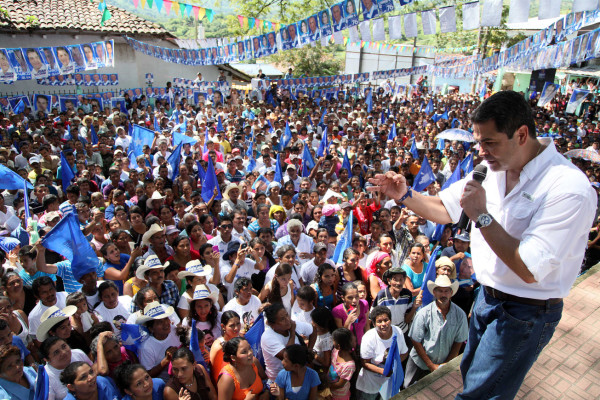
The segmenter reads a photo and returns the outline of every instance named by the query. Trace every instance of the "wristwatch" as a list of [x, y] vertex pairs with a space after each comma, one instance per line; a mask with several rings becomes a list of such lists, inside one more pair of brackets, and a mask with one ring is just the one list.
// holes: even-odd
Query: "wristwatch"
[[475, 226], [478, 230], [479, 229], [489, 226], [493, 221], [493, 217], [488, 213], [483, 213], [478, 216], [477, 219]]

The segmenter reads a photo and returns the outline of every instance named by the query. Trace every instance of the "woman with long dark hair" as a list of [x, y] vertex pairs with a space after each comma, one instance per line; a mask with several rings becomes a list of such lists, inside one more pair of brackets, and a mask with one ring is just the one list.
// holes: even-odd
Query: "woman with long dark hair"
[[186, 347], [181, 347], [174, 352], [171, 360], [172, 372], [171, 377], [167, 383], [164, 392], [164, 400], [180, 400], [185, 394], [189, 394], [189, 400], [217, 400], [216, 391], [206, 370], [202, 365], [197, 363], [192, 352]]

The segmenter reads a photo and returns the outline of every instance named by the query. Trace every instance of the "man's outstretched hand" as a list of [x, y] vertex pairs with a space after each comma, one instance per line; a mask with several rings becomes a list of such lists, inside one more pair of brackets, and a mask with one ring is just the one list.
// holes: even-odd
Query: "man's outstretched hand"
[[378, 192], [384, 194], [390, 198], [395, 199], [400, 199], [407, 191], [407, 185], [405, 177], [392, 171], [389, 171], [384, 174], [377, 174], [374, 178], [370, 178], [369, 181], [373, 186], [367, 188], [368, 191], [373, 192]]

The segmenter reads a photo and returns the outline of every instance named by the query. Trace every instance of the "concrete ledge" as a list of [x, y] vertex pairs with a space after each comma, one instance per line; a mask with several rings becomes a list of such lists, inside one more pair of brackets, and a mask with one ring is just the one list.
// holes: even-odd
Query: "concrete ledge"
[[[433, 383], [451, 373], [455, 373], [459, 371], [462, 354], [432, 373], [423, 378], [415, 384], [404, 390], [403, 390], [390, 400], [399, 400], [410, 399], [425, 389], [428, 389]], [[586, 279], [592, 275], [600, 271], [600, 263], [598, 263], [577, 278], [573, 285], [573, 289]]]

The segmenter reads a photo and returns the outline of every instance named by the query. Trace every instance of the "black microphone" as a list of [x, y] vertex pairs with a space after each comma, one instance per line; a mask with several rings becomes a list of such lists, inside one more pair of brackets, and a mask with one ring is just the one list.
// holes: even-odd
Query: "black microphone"
[[[487, 172], [487, 166], [480, 164], [474, 168], [473, 175], [473, 180], [481, 184], [484, 180], [486, 176]], [[469, 222], [469, 218], [463, 210], [460, 217], [457, 227], [461, 232], [465, 230]], [[456, 167], [459, 168], [459, 166]]]

